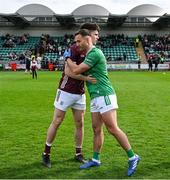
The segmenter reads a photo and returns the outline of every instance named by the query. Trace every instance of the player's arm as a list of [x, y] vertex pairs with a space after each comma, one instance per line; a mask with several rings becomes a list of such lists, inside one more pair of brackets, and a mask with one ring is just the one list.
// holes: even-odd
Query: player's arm
[[87, 76], [80, 74], [74, 74], [70, 69], [67, 63], [65, 65], [65, 70], [64, 70], [66, 75], [74, 79], [86, 81], [90, 82], [94, 84], [97, 82], [96, 79], [91, 76]]
[[87, 65], [83, 63], [82, 63], [78, 65], [74, 64], [70, 58], [67, 58], [67, 63], [70, 69], [73, 73], [77, 75], [78, 74], [80, 74], [88, 70], [89, 69], [91, 68]]

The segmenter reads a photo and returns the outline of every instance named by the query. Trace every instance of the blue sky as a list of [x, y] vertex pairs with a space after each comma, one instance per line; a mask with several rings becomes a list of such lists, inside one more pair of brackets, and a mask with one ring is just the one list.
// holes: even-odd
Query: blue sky
[[143, 4], [153, 4], [158, 6], [162, 8], [169, 14], [170, 14], [170, 0], [122, 0], [0, 0], [0, 13], [14, 13], [20, 8], [25, 5], [34, 3], [39, 4], [45, 5], [46, 6], [53, 10], [55, 13], [60, 14], [68, 14], [70, 13], [77, 8], [82, 5], [89, 4], [96, 4], [102, 6], [108, 10], [113, 14], [125, 14], [130, 10], [136, 6]]

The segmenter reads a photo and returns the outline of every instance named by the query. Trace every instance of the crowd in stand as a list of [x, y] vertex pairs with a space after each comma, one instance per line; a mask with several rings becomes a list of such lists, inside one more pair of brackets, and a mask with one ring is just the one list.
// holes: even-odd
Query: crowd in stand
[[64, 52], [67, 46], [68, 47], [73, 41], [73, 35], [67, 35], [67, 34], [63, 37], [62, 41], [58, 41], [57, 37], [56, 39], [52, 37], [51, 38], [49, 34], [42, 34], [40, 40], [38, 44], [36, 44], [35, 49], [35, 51], [41, 54], [41, 55], [45, 53], [55, 53], [59, 55], [63, 55]]
[[99, 44], [101, 48], [109, 48], [107, 47], [112, 48], [113, 46], [122, 45], [133, 46], [134, 44], [133, 39], [130, 39], [126, 34], [126, 36], [123, 34], [108, 34], [105, 36], [101, 36], [99, 41], [98, 44]]
[[162, 63], [168, 59], [170, 59], [170, 34], [162, 36], [158, 36], [154, 34], [155, 35], [145, 35], [142, 37], [141, 38], [144, 49], [148, 60], [157, 61], [161, 62]]
[[28, 42], [29, 36], [29, 34], [24, 34], [21, 36], [16, 36], [8, 34], [4, 35], [6, 36], [1, 36], [1, 38], [4, 42], [2, 46], [2, 47], [11, 48], [16, 47], [16, 45], [23, 45], [23, 44]]
[[[59, 38], [52, 37], [48, 34], [42, 34], [39, 41], [32, 47], [31, 47], [24, 52], [17, 54], [14, 50], [13, 52], [12, 48], [17, 46], [18, 45], [22, 45], [27, 43], [29, 39], [29, 34], [24, 34], [21, 36], [16, 36], [8, 34], [4, 35], [6, 36], [1, 36], [1, 41], [2, 39], [3, 43], [0, 48], [11, 48], [11, 52], [7, 54], [7, 58], [8, 57], [10, 61], [19, 61], [20, 64], [25, 64], [27, 60], [30, 60], [32, 55], [34, 55], [38, 60], [38, 62], [41, 62], [43, 67], [46, 68], [48, 67], [48, 63], [52, 63], [55, 65], [60, 65], [60, 62], [62, 62], [64, 53], [73, 42], [74, 37], [72, 36], [74, 35], [69, 35], [65, 34], [61, 39]], [[148, 61], [152, 61], [152, 63], [164, 63], [165, 59], [170, 59], [170, 34], [168, 35], [161, 36], [153, 35], [148, 35], [140, 36], [133, 38], [128, 37], [127, 35], [121, 34], [108, 34], [106, 35], [101, 37], [99, 41], [98, 46], [102, 49], [107, 48], [111, 48], [114, 46], [122, 45], [138, 47], [139, 41], [141, 41]], [[45, 56], [44, 57], [45, 53], [52, 53], [56, 54], [56, 57], [55, 61]], [[126, 61], [126, 54], [123, 54], [123, 60]]]

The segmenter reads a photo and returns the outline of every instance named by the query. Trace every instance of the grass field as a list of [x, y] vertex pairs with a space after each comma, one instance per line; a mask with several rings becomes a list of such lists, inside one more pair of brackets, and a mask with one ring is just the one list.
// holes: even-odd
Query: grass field
[[[94, 168], [87, 170], [79, 170], [80, 164], [74, 161], [74, 124], [72, 119], [71, 110], [68, 111], [65, 120], [59, 130], [55, 141], [53, 145], [51, 158], [52, 160], [52, 169], [47, 169], [41, 165], [41, 155], [44, 148], [44, 144], [46, 136], [46, 132], [52, 118], [53, 112], [53, 103], [57, 87], [61, 74], [60, 72], [38, 72], [38, 80], [32, 80], [30, 75], [23, 72], [0, 72], [0, 178], [5, 179], [9, 178], [18, 179], [48, 179], [52, 178], [59, 179], [117, 179], [128, 178], [125, 174], [127, 169], [127, 158], [126, 153], [122, 150], [113, 137], [105, 130], [105, 140], [101, 156], [102, 165], [98, 168]], [[142, 159], [135, 174], [130, 178], [141, 179], [166, 179], [170, 178], [170, 72], [163, 73], [161, 72], [120, 72], [110, 72], [109, 76], [117, 92], [119, 106], [118, 115], [118, 121], [120, 126], [127, 134], [134, 150], [140, 155]], [[87, 158], [91, 158], [92, 154], [92, 141], [93, 135], [91, 125], [91, 119], [89, 109], [89, 98], [87, 95], [87, 111], [85, 117], [85, 136], [83, 148], [84, 153]]]

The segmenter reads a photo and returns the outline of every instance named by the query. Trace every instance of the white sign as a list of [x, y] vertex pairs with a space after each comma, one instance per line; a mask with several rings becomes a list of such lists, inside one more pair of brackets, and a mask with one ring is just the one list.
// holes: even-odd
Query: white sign
[[[110, 70], [117, 70], [115, 69], [120, 70], [137, 70], [139, 68], [138, 65], [139, 64], [107, 64], [107, 69]], [[158, 67], [158, 71], [159, 69], [163, 70], [167, 70], [170, 69], [170, 62], [168, 65], [168, 63], [166, 64], [159, 64]], [[149, 69], [148, 68], [148, 64], [140, 64], [140, 69], [145, 70]], [[153, 70], [155, 67], [155, 65], [153, 65]]]

